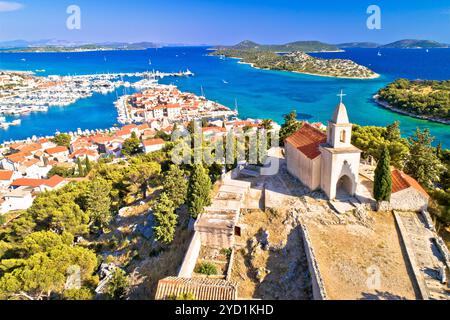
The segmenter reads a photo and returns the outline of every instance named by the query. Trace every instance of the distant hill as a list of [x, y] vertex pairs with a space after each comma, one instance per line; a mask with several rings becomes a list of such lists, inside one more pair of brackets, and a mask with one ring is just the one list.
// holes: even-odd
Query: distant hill
[[17, 41], [0, 42], [0, 48], [7, 52], [61, 52], [80, 51], [113, 50], [144, 50], [150, 48], [161, 47], [161, 45], [156, 43], [148, 42], [129, 43], [123, 42], [115, 42], [93, 43], [72, 42], [57, 40], [43, 40], [30, 42], [30, 41], [17, 40]]
[[279, 52], [290, 52], [301, 51], [305, 52], [324, 51], [339, 51], [339, 48], [337, 46], [325, 43], [318, 41], [300, 41], [292, 42], [284, 44], [272, 44], [266, 45], [257, 43], [249, 40], [245, 40], [233, 46], [219, 46], [218, 49], [246, 50], [251, 49], [266, 51]]
[[338, 44], [337, 47], [342, 48], [376, 48], [380, 47], [380, 44], [371, 42], [348, 42], [350, 43], [346, 43]]
[[445, 44], [430, 40], [421, 40], [409, 39], [405, 39], [381, 46], [381, 48], [435, 48], [447, 48], [450, 46], [447, 44]]

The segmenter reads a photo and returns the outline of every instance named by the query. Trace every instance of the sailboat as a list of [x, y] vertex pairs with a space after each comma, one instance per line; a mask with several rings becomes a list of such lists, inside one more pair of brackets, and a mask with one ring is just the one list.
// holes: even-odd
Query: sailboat
[[224, 84], [228, 84], [229, 82], [225, 80], [222, 80]]
[[152, 62], [150, 58], [149, 61], [149, 65], [152, 65]]
[[379, 50], [377, 55], [379, 56], [382, 56], [381, 52]]

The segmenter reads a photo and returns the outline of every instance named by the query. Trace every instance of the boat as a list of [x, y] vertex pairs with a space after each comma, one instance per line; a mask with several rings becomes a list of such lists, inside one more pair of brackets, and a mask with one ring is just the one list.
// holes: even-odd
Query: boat
[[227, 84], [230, 83], [225, 80], [222, 80], [224, 84]]
[[379, 56], [382, 56], [381, 52], [379, 50], [377, 55]]
[[22, 58], [21, 61], [26, 61], [26, 59], [24, 58]]
[[149, 61], [149, 65], [152, 65], [152, 62], [150, 58]]

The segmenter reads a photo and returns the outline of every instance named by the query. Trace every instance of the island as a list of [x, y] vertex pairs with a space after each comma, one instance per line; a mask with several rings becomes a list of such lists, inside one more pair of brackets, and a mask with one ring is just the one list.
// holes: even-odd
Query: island
[[16, 53], [47, 53], [70, 52], [81, 52], [104, 51], [117, 51], [140, 50], [146, 50], [152, 48], [160, 48], [161, 46], [157, 44], [149, 42], [140, 42], [138, 43], [109, 43], [95, 44], [97, 43], [89, 44], [76, 45], [70, 44], [71, 45], [63, 44], [45, 44], [33, 45], [35, 44], [24, 45], [16, 47], [4, 48], [1, 52]]
[[335, 77], [340, 78], [363, 79], [372, 79], [380, 76], [368, 68], [360, 65], [350, 60], [342, 59], [323, 59], [314, 57], [302, 51], [294, 51], [282, 53], [266, 47], [261, 48], [252, 48], [238, 49], [234, 48], [219, 48], [210, 54], [222, 58], [226, 57], [237, 58], [241, 60], [241, 63], [247, 63], [257, 68], [271, 70], [277, 70], [288, 71], [319, 76]]
[[292, 52], [296, 51], [311, 52], [339, 52], [343, 51], [336, 46], [331, 44], [324, 43], [319, 41], [297, 41], [284, 44], [259, 44], [250, 40], [245, 40], [233, 46], [220, 46], [215, 49], [229, 49], [242, 50], [253, 49], [263, 51], [268, 51], [282, 53]]
[[412, 81], [405, 79], [399, 79], [381, 89], [374, 98], [377, 103], [383, 107], [399, 113], [418, 118], [446, 124], [450, 124], [450, 81], [442, 81], [420, 80]]
[[436, 41], [430, 40], [405, 39], [401, 40], [381, 46], [381, 48], [387, 48], [408, 49], [412, 49], [433, 48], [449, 48], [449, 44], [440, 43]]

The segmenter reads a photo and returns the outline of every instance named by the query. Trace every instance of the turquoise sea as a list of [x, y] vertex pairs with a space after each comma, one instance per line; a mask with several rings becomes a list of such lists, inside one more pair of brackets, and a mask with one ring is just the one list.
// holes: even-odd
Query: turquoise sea
[[[207, 56], [208, 52], [207, 47], [173, 47], [160, 49], [151, 49], [144, 51], [125, 51], [70, 53], [0, 53], [0, 70], [22, 70], [33, 71], [46, 69], [40, 75], [58, 74], [65, 75], [116, 72], [129, 72], [144, 71], [153, 69], [165, 72], [172, 72], [189, 69], [197, 75], [192, 78], [165, 78], [162, 83], [173, 83], [182, 90], [200, 94], [202, 86], [207, 97], [233, 108], [237, 99], [241, 118], [271, 118], [281, 123], [283, 114], [295, 109], [301, 119], [326, 122], [330, 118], [338, 100], [337, 94], [342, 89], [347, 94], [345, 101], [351, 121], [358, 124], [384, 126], [396, 120], [401, 122], [402, 130], [405, 135], [411, 134], [417, 127], [430, 129], [436, 140], [442, 142], [446, 148], [450, 148], [450, 126], [407, 117], [380, 108], [371, 101], [371, 97], [382, 87], [399, 77], [414, 79], [450, 79], [450, 49], [413, 50], [385, 49], [381, 51], [382, 55], [378, 56], [378, 49], [351, 49], [341, 53], [318, 53], [313, 55], [328, 58], [349, 58], [370, 68], [382, 76], [376, 80], [351, 80], [312, 76], [286, 72], [257, 70], [234, 59], [221, 60], [216, 57]], [[47, 113], [37, 113], [21, 117], [22, 125], [0, 132], [0, 141], [53, 134], [58, 130], [62, 132], [84, 129], [109, 128], [115, 124], [117, 115], [113, 103], [116, 98], [116, 92], [105, 96], [99, 94], [64, 108], [50, 108]], [[124, 89], [118, 89], [118, 95], [122, 94]]]

